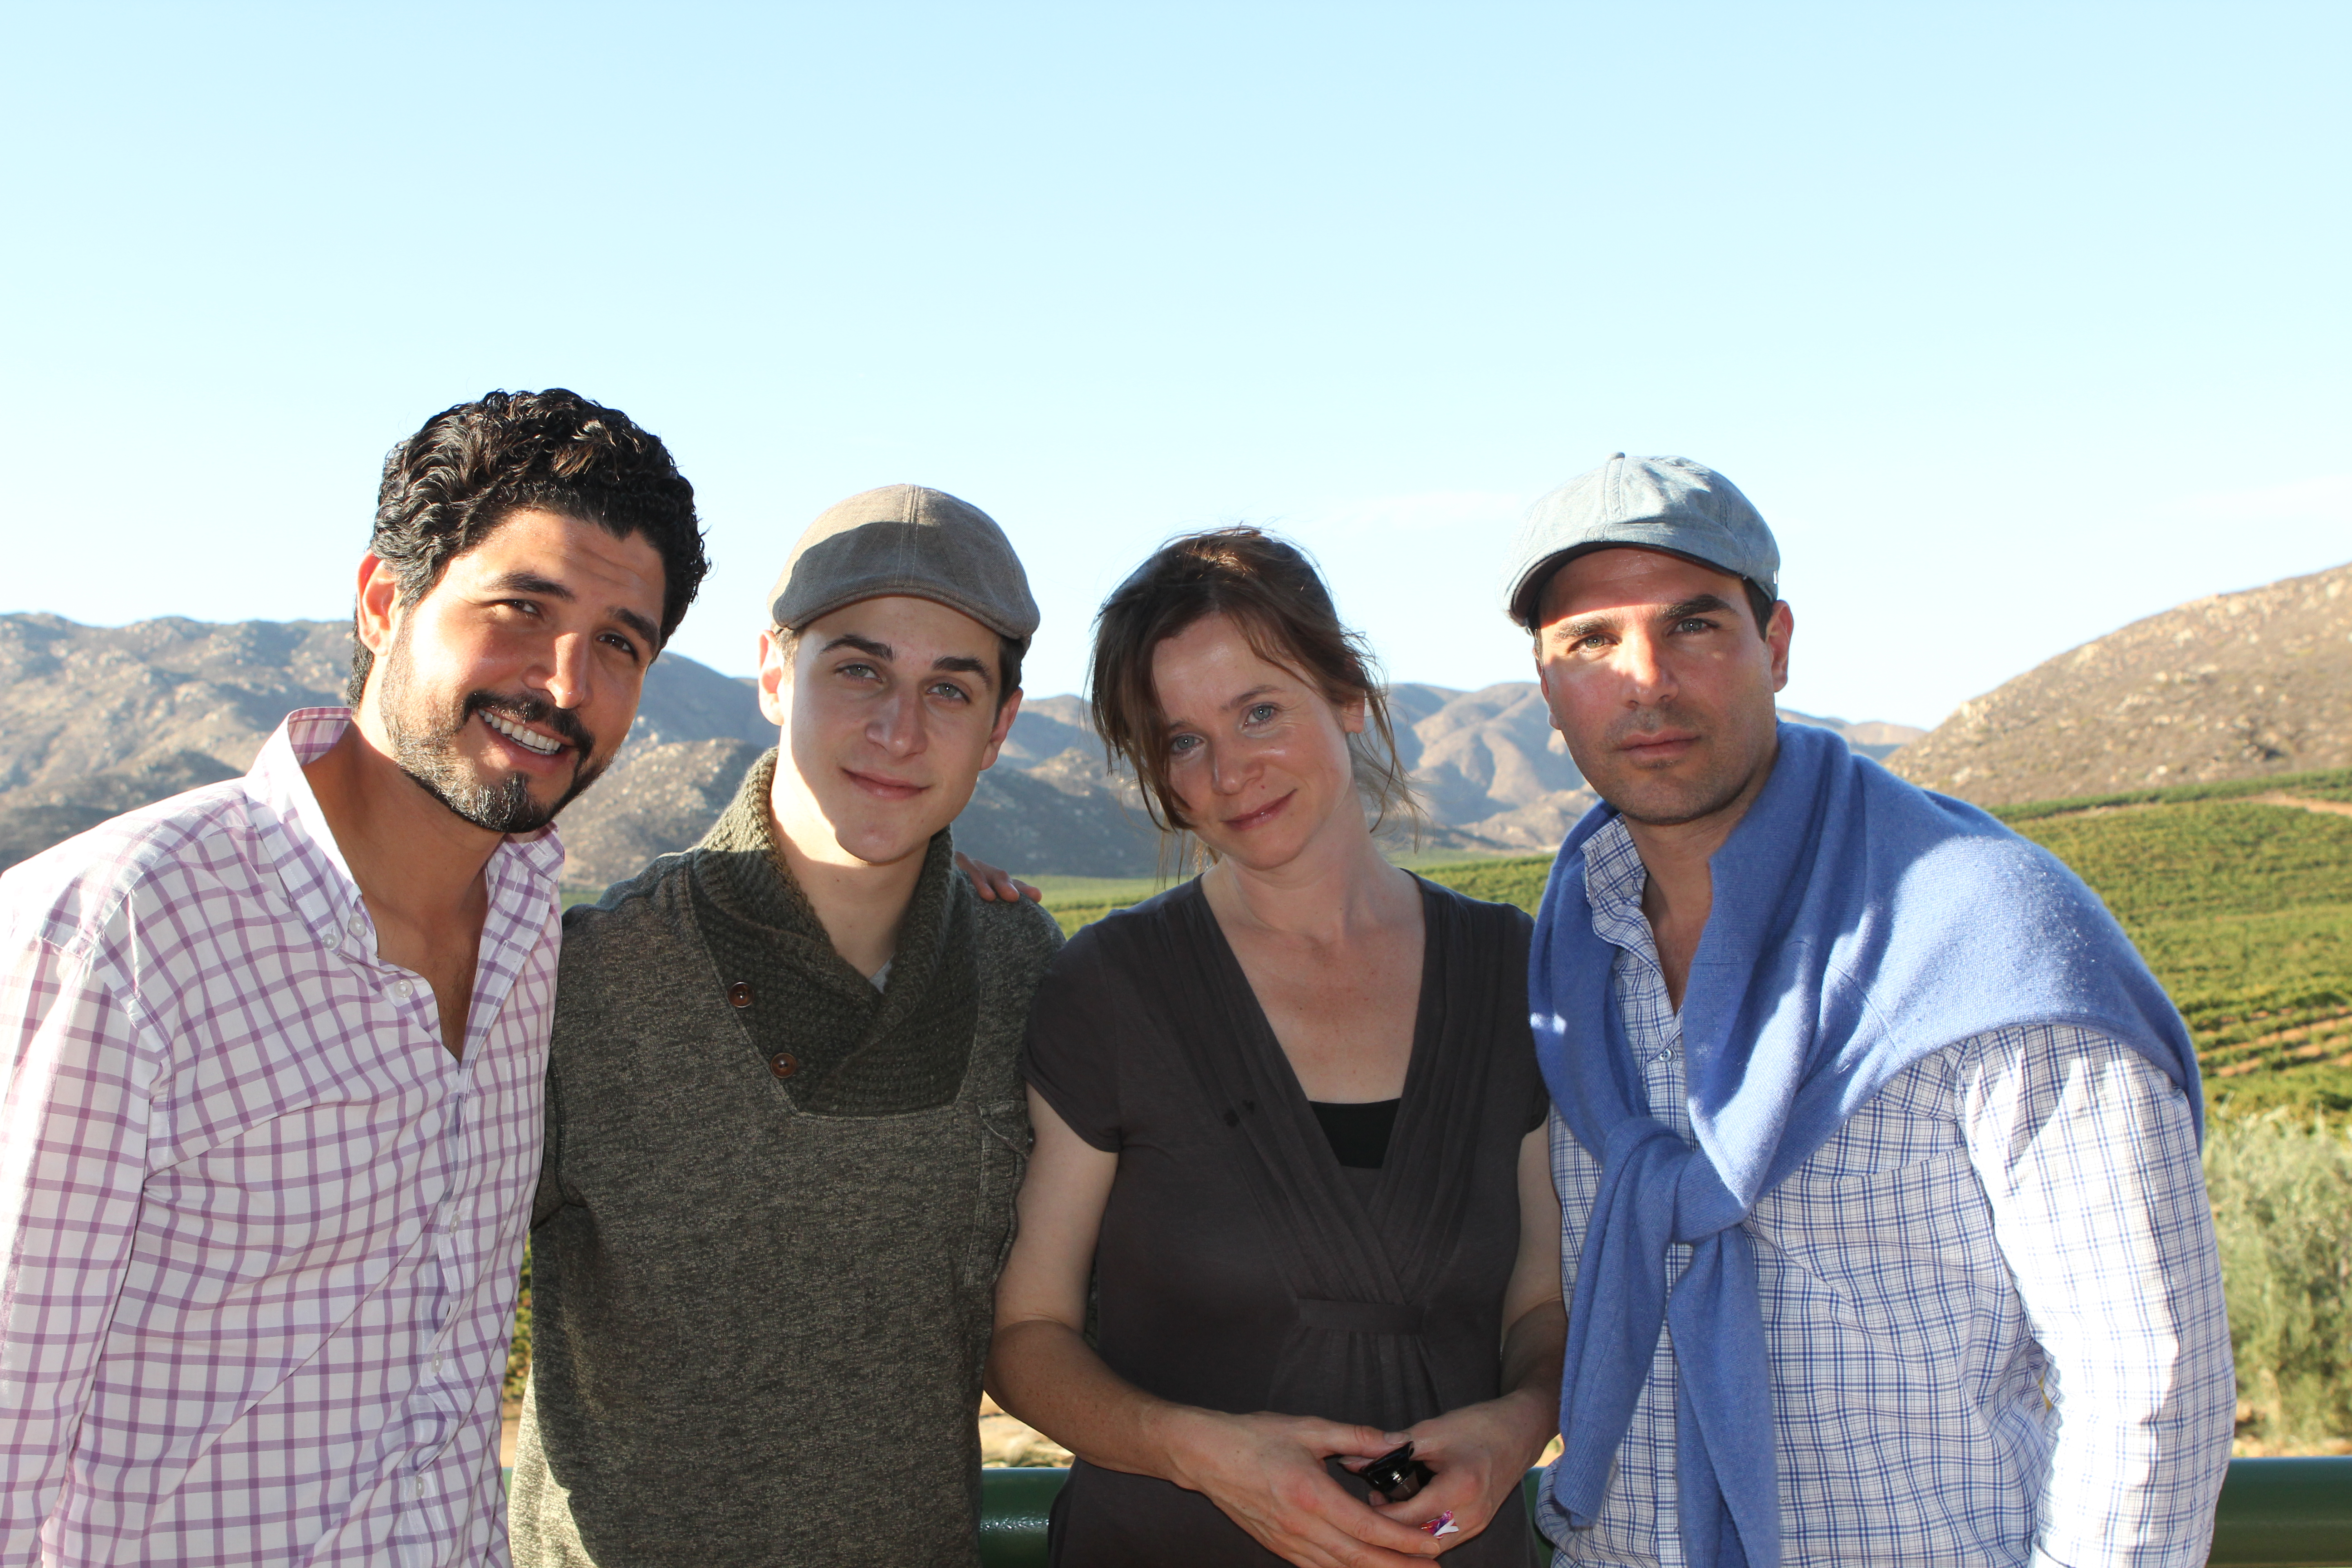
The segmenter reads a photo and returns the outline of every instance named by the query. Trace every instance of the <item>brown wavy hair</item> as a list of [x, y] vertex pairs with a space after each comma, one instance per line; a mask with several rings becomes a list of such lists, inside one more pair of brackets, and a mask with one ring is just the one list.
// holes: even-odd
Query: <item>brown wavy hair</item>
[[1165, 834], [1190, 830], [1168, 776], [1165, 715], [1150, 669], [1155, 647], [1208, 616], [1222, 614], [1235, 623], [1257, 657], [1289, 670], [1316, 688], [1335, 708], [1362, 700], [1368, 721], [1363, 733], [1348, 736], [1356, 785], [1374, 813], [1375, 829], [1398, 812], [1418, 826], [1423, 813], [1399, 756], [1384, 683], [1364, 638], [1342, 624], [1314, 563], [1298, 547], [1254, 527], [1237, 526], [1180, 536], [1163, 544], [1108, 597], [1096, 618], [1089, 686], [1092, 722], [1111, 763], [1132, 770], [1152, 821]]

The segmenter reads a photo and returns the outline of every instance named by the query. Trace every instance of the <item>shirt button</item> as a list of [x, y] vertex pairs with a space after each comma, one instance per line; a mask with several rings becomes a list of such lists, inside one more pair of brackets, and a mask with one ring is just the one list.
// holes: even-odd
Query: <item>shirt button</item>
[[788, 1079], [797, 1072], [799, 1065], [796, 1057], [787, 1051], [777, 1054], [771, 1058], [770, 1065], [772, 1072], [778, 1079]]
[[411, 982], [404, 979], [396, 982], [393, 988], [396, 996], [404, 1000], [409, 999], [414, 994], [414, 987]]
[[738, 981], [728, 987], [727, 995], [730, 1003], [737, 1008], [744, 1008], [750, 1006], [752, 1001], [752, 989], [748, 982]]

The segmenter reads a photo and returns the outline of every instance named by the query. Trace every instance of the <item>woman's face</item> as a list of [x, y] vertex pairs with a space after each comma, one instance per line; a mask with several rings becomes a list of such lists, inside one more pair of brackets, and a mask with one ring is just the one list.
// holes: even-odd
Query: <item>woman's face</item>
[[1168, 721], [1163, 739], [1170, 783], [1191, 829], [1217, 855], [1261, 870], [1287, 863], [1343, 817], [1360, 827], [1363, 811], [1353, 783], [1348, 737], [1366, 725], [1361, 701], [1337, 708], [1296, 672], [1259, 657], [1237, 625], [1223, 615], [1211, 615], [1159, 644], [1151, 656], [1156, 695]]

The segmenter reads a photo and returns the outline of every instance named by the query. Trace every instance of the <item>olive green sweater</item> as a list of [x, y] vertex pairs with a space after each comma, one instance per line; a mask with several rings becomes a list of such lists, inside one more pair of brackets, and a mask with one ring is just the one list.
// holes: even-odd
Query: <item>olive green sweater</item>
[[767, 804], [772, 752], [704, 840], [567, 916], [547, 1093], [547, 1144], [533, 1235], [533, 1364], [509, 1505], [519, 1566], [977, 1564], [979, 1380], [1029, 1136], [1016, 1058], [1030, 997], [1061, 937], [1043, 910], [982, 902], [953, 868], [948, 833], [933, 839], [882, 991], [840, 959], [773, 848]]

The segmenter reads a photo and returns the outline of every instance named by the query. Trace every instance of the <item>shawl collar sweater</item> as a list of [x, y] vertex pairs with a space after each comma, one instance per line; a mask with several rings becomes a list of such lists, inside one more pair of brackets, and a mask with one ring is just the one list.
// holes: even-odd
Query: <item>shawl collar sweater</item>
[[548, 1143], [533, 1229], [533, 1363], [513, 1478], [510, 1512], [518, 1568], [673, 1563], [705, 1568], [862, 1568], [888, 1562], [977, 1568], [979, 1384], [1029, 1134], [1016, 1060], [1031, 995], [1060, 941], [1053, 918], [1034, 904], [983, 903], [952, 866], [949, 834], [936, 836], [899, 931], [898, 951], [881, 992], [838, 957], [775, 853], [767, 814], [772, 752], [700, 846], [654, 864], [567, 919], [548, 1080]]

